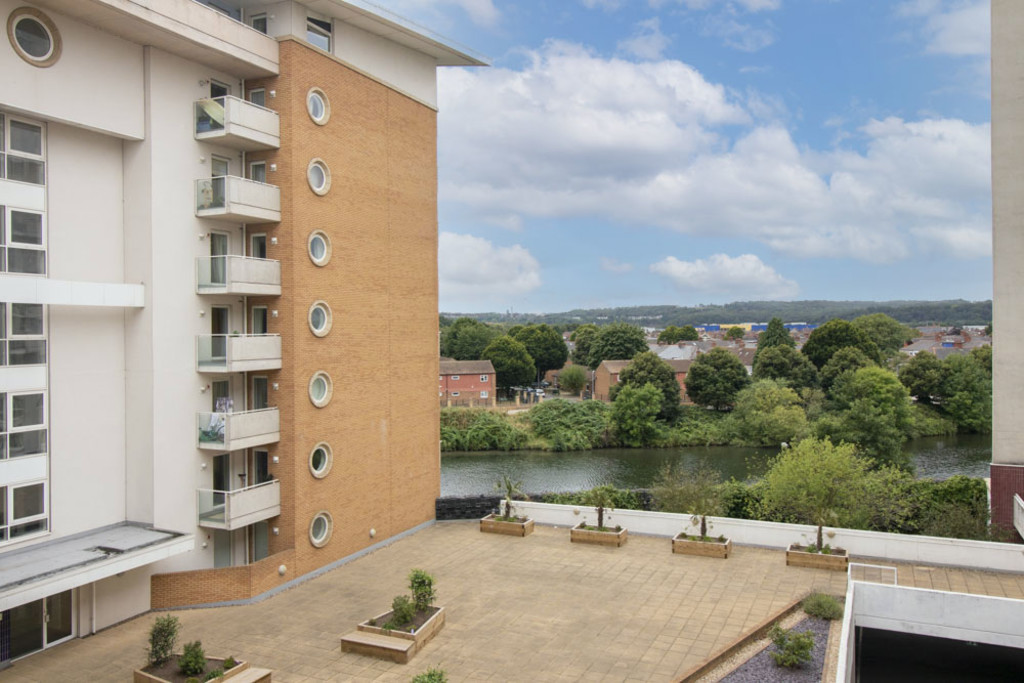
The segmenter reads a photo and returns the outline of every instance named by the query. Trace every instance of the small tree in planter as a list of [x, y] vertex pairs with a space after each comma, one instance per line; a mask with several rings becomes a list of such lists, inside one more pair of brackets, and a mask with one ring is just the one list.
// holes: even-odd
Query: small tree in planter
[[149, 638], [148, 659], [149, 665], [160, 666], [170, 659], [175, 647], [180, 629], [180, 623], [177, 617], [170, 615], [166, 615], [157, 618], [150, 630]]
[[503, 515], [488, 515], [480, 520], [480, 531], [485, 532], [496, 533], [508, 535], [525, 536], [533, 532], [534, 526], [533, 520], [523, 517], [513, 516], [512, 498], [516, 496], [526, 497], [520, 489], [522, 481], [514, 481], [507, 475], [503, 475], [502, 479], [495, 483], [495, 489], [504, 493], [503, 508]]
[[[724, 512], [724, 500], [721, 493], [719, 473], [709, 468], [703, 467], [694, 472], [688, 473], [666, 464], [662, 469], [652, 491], [659, 510], [667, 512], [690, 514], [691, 525], [699, 526], [699, 535], [692, 543], [683, 531], [673, 539], [673, 552], [685, 554], [695, 554], [727, 558], [731, 549], [731, 541], [723, 537], [712, 539], [708, 537], [707, 515], [716, 516]], [[721, 547], [713, 547], [707, 544], [716, 544]]]
[[604, 512], [613, 510], [615, 491], [614, 485], [603, 485], [585, 492], [582, 498], [584, 504], [594, 507], [597, 515], [597, 527], [587, 527], [585, 520], [571, 530], [571, 541], [597, 544], [621, 546], [627, 538], [627, 531], [619, 526], [611, 529], [604, 526]]
[[495, 489], [503, 493], [504, 497], [503, 503], [504, 509], [503, 513], [504, 521], [513, 521], [512, 497], [516, 496], [525, 496], [520, 488], [522, 485], [522, 481], [514, 481], [507, 475], [503, 475], [502, 479], [495, 483]]

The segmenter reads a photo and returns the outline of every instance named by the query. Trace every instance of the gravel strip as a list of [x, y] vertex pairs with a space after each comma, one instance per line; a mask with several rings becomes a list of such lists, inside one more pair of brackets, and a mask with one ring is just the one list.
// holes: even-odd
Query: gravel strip
[[811, 661], [798, 668], [789, 669], [776, 665], [770, 655], [772, 645], [759, 652], [731, 673], [721, 679], [725, 683], [766, 683], [803, 681], [816, 683], [820, 681], [827, 650], [829, 630], [831, 622], [808, 616], [793, 627], [797, 631], [810, 630], [814, 635], [815, 643], [813, 648]]

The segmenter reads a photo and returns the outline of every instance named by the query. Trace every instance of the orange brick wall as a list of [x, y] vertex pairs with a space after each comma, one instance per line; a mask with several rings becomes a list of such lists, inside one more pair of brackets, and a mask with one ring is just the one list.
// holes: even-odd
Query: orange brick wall
[[[251, 565], [226, 568], [189, 571], [152, 575], [151, 580], [151, 608], [158, 609], [246, 599], [267, 591], [275, 586], [295, 578], [297, 574], [292, 570], [294, 554], [291, 550], [267, 557]], [[284, 576], [279, 576], [278, 569], [282, 564], [288, 568]]]

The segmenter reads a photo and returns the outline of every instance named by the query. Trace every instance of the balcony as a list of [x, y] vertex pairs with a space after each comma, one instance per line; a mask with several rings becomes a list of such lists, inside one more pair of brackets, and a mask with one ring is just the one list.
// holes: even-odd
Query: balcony
[[281, 292], [281, 266], [279, 261], [231, 255], [224, 256], [198, 257], [196, 263], [196, 290], [198, 294], [228, 294], [262, 296], [279, 296]]
[[280, 417], [278, 408], [274, 407], [259, 410], [231, 413], [203, 412], [197, 413], [197, 448], [222, 452], [238, 450], [275, 443], [280, 440]]
[[240, 489], [229, 491], [198, 489], [197, 494], [198, 525], [202, 527], [232, 531], [280, 515], [281, 511], [280, 480], [271, 481]]
[[197, 373], [217, 373], [242, 372], [280, 369], [282, 364], [282, 350], [281, 337], [275, 334], [243, 335], [197, 335]]
[[280, 148], [280, 126], [278, 113], [272, 110], [232, 96], [224, 96], [216, 98], [199, 100], [194, 103], [195, 140], [209, 141], [243, 151], [254, 151]]
[[280, 189], [276, 186], [233, 176], [216, 176], [216, 177], [196, 179], [196, 216], [203, 218], [253, 224], [279, 222], [281, 218]]

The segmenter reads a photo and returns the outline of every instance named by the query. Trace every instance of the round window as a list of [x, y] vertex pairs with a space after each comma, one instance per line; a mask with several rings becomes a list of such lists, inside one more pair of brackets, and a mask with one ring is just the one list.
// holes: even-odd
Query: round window
[[307, 180], [312, 190], [319, 195], [324, 195], [329, 191], [331, 183], [331, 178], [329, 169], [322, 159], [317, 158], [311, 160], [307, 168]]
[[309, 310], [308, 319], [309, 325], [313, 334], [319, 337], [323, 337], [328, 334], [332, 326], [332, 313], [328, 304], [324, 301], [320, 300], [313, 303]]
[[310, 470], [313, 476], [317, 478], [324, 478], [329, 472], [333, 463], [333, 456], [331, 447], [326, 442], [322, 442], [315, 445], [310, 454], [309, 463]]
[[331, 112], [328, 98], [324, 92], [318, 88], [311, 88], [307, 94], [307, 111], [311, 119], [318, 125], [324, 125], [330, 117]]
[[333, 387], [331, 379], [327, 372], [319, 371], [314, 374], [309, 383], [309, 397], [313, 404], [318, 407], [324, 407], [330, 402], [332, 395]]
[[321, 511], [315, 515], [310, 524], [309, 533], [310, 542], [314, 546], [319, 548], [325, 546], [330, 539], [333, 529], [333, 521], [330, 514], [326, 511]]
[[33, 8], [24, 7], [16, 10], [10, 15], [8, 22], [8, 37], [15, 50], [22, 59], [35, 66], [48, 67], [56, 62], [61, 53], [61, 40], [55, 24], [43, 13]]
[[313, 231], [308, 238], [308, 249], [309, 255], [314, 264], [318, 266], [324, 266], [329, 262], [331, 254], [331, 243], [329, 238], [323, 231]]

